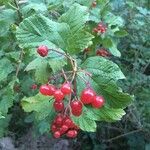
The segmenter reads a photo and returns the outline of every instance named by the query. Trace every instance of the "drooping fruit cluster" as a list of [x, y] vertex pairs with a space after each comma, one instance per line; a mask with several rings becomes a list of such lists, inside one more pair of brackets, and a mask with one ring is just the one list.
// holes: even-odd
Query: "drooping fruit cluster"
[[89, 88], [87, 88], [83, 90], [81, 94], [81, 100], [83, 104], [91, 104], [93, 108], [101, 108], [104, 104], [104, 98], [102, 96], [96, 95], [96, 93], [93, 89]]
[[63, 111], [64, 109], [64, 105], [63, 100], [65, 96], [71, 94], [72, 90], [71, 85], [69, 82], [65, 82], [60, 88], [56, 88], [55, 86], [50, 84], [42, 85], [40, 88], [40, 93], [46, 96], [53, 96], [55, 100], [55, 102], [53, 104], [54, 107], [57, 112]]
[[96, 26], [93, 30], [93, 32], [97, 33], [101, 33], [101, 34], [105, 33], [107, 29], [106, 25], [105, 25], [101, 22], [100, 22], [97, 27]]
[[79, 129], [79, 127], [74, 124], [72, 120], [71, 120], [69, 116], [63, 116], [62, 114], [58, 114], [55, 118], [51, 126], [51, 130], [53, 134], [53, 135], [55, 138], [59, 138], [63, 135], [65, 135], [70, 138], [75, 138], [77, 136]]
[[44, 57], [48, 55], [48, 47], [44, 45], [42, 45], [37, 48], [37, 52], [40, 56]]
[[106, 49], [102, 48], [100, 50], [99, 48], [96, 52], [96, 54], [97, 56], [108, 57], [110, 56], [110, 54]]

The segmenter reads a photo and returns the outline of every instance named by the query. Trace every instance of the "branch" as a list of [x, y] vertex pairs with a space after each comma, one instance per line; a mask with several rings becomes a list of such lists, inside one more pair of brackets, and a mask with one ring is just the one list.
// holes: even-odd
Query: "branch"
[[16, 76], [17, 78], [20, 68], [20, 66], [22, 62], [24, 52], [23, 49], [22, 49], [20, 53], [18, 66], [17, 67], [16, 72]]
[[103, 142], [107, 142], [105, 143], [110, 142], [111, 142], [115, 140], [119, 139], [128, 135], [136, 133], [142, 131], [141, 127], [140, 129], [134, 130], [130, 132], [123, 134], [120, 135], [113, 138], [107, 140], [103, 140]]

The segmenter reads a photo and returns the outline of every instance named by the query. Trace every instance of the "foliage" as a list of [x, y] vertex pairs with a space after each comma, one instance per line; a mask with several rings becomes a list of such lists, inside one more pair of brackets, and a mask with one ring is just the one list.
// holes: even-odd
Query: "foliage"
[[[143, 28], [141, 32], [137, 32], [145, 23], [149, 29], [148, 24], [149, 20], [148, 16], [149, 12], [146, 8], [140, 7], [133, 2], [125, 2], [121, 7], [133, 8], [133, 14], [129, 12], [121, 12], [122, 16], [113, 8], [117, 7], [112, 5], [118, 2], [111, 3], [107, 0], [102, 1], [98, 0], [95, 8], [92, 7], [92, 0], [79, 0], [75, 1], [59, 0], [55, 1], [51, 0], [46, 1], [38, 0], [19, 1], [15, 0], [13, 1], [1, 1], [0, 4], [4, 6], [0, 9], [0, 40], [1, 44], [0, 55], [0, 84], [1, 82], [0, 91], [1, 98], [0, 101], [0, 136], [3, 136], [13, 129], [10, 127], [16, 114], [14, 107], [19, 109], [18, 114], [23, 121], [22, 124], [27, 127], [30, 122], [38, 134], [49, 133], [51, 123], [56, 113], [53, 109], [53, 97], [42, 96], [38, 91], [31, 88], [33, 84], [39, 85], [48, 83], [49, 78], [54, 77], [60, 73], [63, 67], [65, 71], [70, 71], [71, 65], [65, 55], [65, 54], [77, 62], [78, 67], [78, 71], [76, 75], [76, 79], [73, 79], [77, 86], [77, 96], [79, 97], [83, 89], [87, 86], [86, 81], [88, 81], [96, 92], [103, 95], [106, 101], [105, 106], [100, 109], [94, 109], [90, 106], [84, 106], [82, 115], [78, 117], [71, 115], [72, 120], [84, 131], [95, 132], [98, 124], [98, 128], [97, 132], [99, 132], [99, 125], [108, 122], [114, 122], [122, 119], [126, 112], [136, 113], [133, 108], [140, 109], [140, 118], [144, 117], [143, 121], [140, 120], [140, 123], [148, 128], [148, 118], [149, 114], [148, 105], [145, 103], [149, 90], [147, 90], [149, 78], [147, 74], [149, 52], [146, 51], [149, 45], [147, 33], [147, 29]], [[104, 22], [107, 26], [107, 31], [103, 34], [97, 34], [92, 32], [93, 28], [100, 22]], [[41, 45], [45, 45], [51, 50], [46, 58], [40, 57], [37, 53], [36, 48]], [[102, 47], [106, 48], [112, 56], [107, 58], [96, 56], [96, 51]], [[126, 93], [128, 92], [132, 95], [136, 93], [136, 100], [128, 109], [124, 110], [131, 102], [133, 97]], [[54, 80], [53, 84], [59, 85], [64, 82], [64, 78], [61, 77]], [[83, 52], [85, 48], [91, 48], [88, 53]], [[120, 68], [120, 66], [127, 77], [127, 81], [124, 81], [125, 77]], [[127, 120], [125, 115], [121, 123]], [[132, 68], [127, 68], [132, 64]], [[140, 98], [144, 101], [139, 102]], [[133, 146], [130, 142], [127, 144]], [[119, 49], [123, 49], [120, 53]], [[53, 50], [60, 51], [58, 53]], [[126, 21], [122, 19], [125, 17]], [[121, 59], [121, 52], [123, 56]], [[126, 24], [126, 30], [124, 27]], [[121, 44], [119, 44], [121, 39]], [[128, 142], [131, 137], [129, 137]]]

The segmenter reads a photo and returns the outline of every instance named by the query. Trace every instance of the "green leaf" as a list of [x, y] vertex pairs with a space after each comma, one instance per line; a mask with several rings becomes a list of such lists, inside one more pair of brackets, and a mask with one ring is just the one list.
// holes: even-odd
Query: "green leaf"
[[112, 47], [113, 45], [112, 40], [109, 38], [104, 38], [102, 41], [103, 47], [108, 48]]
[[81, 116], [78, 117], [72, 116], [71, 117], [73, 121], [76, 125], [80, 127], [81, 130], [89, 132], [95, 132], [96, 130], [96, 122], [92, 119], [88, 118], [86, 113], [83, 112]]
[[13, 97], [14, 99], [13, 95], [5, 95], [7, 96], [3, 96], [0, 102], [0, 110], [3, 115], [6, 115], [8, 111], [9, 108], [13, 106]]
[[86, 20], [87, 22], [89, 18], [89, 14], [87, 8], [87, 7], [79, 5], [80, 4], [75, 3], [66, 13], [62, 15], [59, 19], [60, 22], [64, 22], [68, 24], [71, 30], [71, 33], [74, 34], [83, 28], [85, 23], [86, 23]]
[[[78, 72], [77, 77], [77, 92], [79, 96], [81, 91], [86, 87], [86, 83], [84, 82], [88, 82], [90, 83], [92, 88], [97, 92], [97, 94], [103, 95], [106, 101], [105, 104], [111, 108], [115, 108], [116, 109], [120, 108], [124, 108], [130, 104], [133, 98], [128, 94], [123, 92], [121, 89], [116, 83], [119, 79], [123, 79], [125, 78], [119, 67], [114, 63], [102, 57], [91, 57], [87, 59], [81, 66], [84, 71]], [[90, 74], [91, 74], [91, 76], [87, 75]]]
[[51, 112], [52, 114], [53, 102], [52, 97], [46, 96], [40, 95], [42, 94], [38, 94], [32, 97], [27, 98], [23, 98], [23, 100], [21, 102], [22, 107], [25, 112], [30, 112], [34, 111], [36, 115], [36, 117], [38, 120], [42, 120], [46, 118], [48, 115], [52, 115]]
[[67, 50], [70, 54], [76, 54], [84, 50], [85, 48], [90, 46], [91, 44], [92, 46], [92, 40], [93, 36], [89, 33], [84, 31], [80, 31], [76, 32], [76, 34], [72, 35], [72, 33], [68, 39]]
[[4, 10], [0, 10], [0, 28], [1, 26], [0, 31], [0, 36], [2, 36], [6, 35], [7, 31], [8, 32], [10, 25], [14, 23], [15, 21], [15, 11], [11, 9], [6, 9]]
[[39, 57], [39, 58], [34, 59], [33, 61], [29, 63], [25, 69], [25, 71], [35, 70], [35, 78], [37, 82], [42, 83], [46, 83], [48, 80], [49, 74], [50, 76], [50, 71], [48, 69], [48, 64], [47, 60]]
[[87, 69], [85, 70], [89, 72], [93, 75], [91, 76], [97, 76], [102, 79], [104, 80], [105, 78], [105, 81], [112, 80], [116, 81], [120, 79], [125, 79], [125, 76], [124, 75], [118, 66], [118, 65], [109, 60], [102, 57], [97, 56], [95, 57], [91, 57], [86, 60], [81, 66], [82, 68]]
[[[9, 74], [13, 71], [14, 71], [14, 68], [11, 63], [7, 58], [3, 58], [2, 60], [1, 58], [0, 69], [0, 81], [2, 81], [6, 79]], [[7, 66], [7, 67], [6, 68], [6, 66]]]
[[38, 125], [39, 131], [42, 136], [43, 134], [50, 131], [50, 123], [46, 121], [41, 121]]
[[34, 15], [32, 16], [27, 18], [23, 20], [24, 21], [20, 24], [18, 30], [17, 28], [16, 36], [21, 47], [28, 48], [34, 48], [44, 43], [47, 43], [51, 45], [51, 43], [55, 44], [62, 47], [59, 48], [65, 47], [64, 42], [64, 38], [63, 40], [62, 35], [66, 36], [63, 34], [67, 33], [66, 30], [68, 30], [68, 25], [64, 23], [57, 23], [47, 18], [42, 15]]
[[99, 121], [114, 122], [114, 121], [121, 120], [122, 116], [123, 116], [125, 115], [125, 111], [122, 109], [118, 109], [110, 108], [105, 106], [99, 109], [95, 109], [91, 107], [88, 107], [87, 110], [87, 117], [94, 120]]
[[113, 55], [117, 57], [121, 57], [121, 53], [120, 52], [117, 48], [117, 44], [115, 42], [114, 44], [114, 40], [113, 43], [112, 47], [109, 48], [109, 50], [111, 53]]
[[124, 37], [128, 35], [128, 32], [124, 30], [118, 30], [120, 31], [116, 31], [115, 34], [114, 32], [115, 36], [120, 37]]
[[4, 119], [5, 118], [0, 111], [0, 119]]
[[55, 52], [51, 52], [48, 57], [48, 62], [54, 73], [56, 73], [56, 72], [61, 70], [66, 64], [67, 66], [67, 59], [62, 55]]

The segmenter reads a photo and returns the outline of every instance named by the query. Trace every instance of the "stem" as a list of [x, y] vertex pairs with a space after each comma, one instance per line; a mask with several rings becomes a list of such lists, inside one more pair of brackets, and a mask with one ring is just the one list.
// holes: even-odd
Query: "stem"
[[68, 81], [67, 77], [65, 73], [64, 69], [62, 69], [62, 73], [66, 81]]
[[120, 135], [110, 139], [102, 141], [105, 142], [111, 142], [118, 139], [128, 135], [136, 133], [142, 131], [142, 129], [136, 129], [138, 130], [133, 130], [133, 131]]
[[18, 76], [20, 68], [22, 61], [24, 52], [23, 49], [22, 49], [20, 53], [18, 67], [17, 65], [16, 74], [16, 78]]
[[23, 20], [22, 15], [20, 11], [19, 4], [18, 6], [18, 1], [16, 0], [14, 0], [14, 3], [17, 9], [16, 8], [19, 18], [19, 20], [22, 21]]

